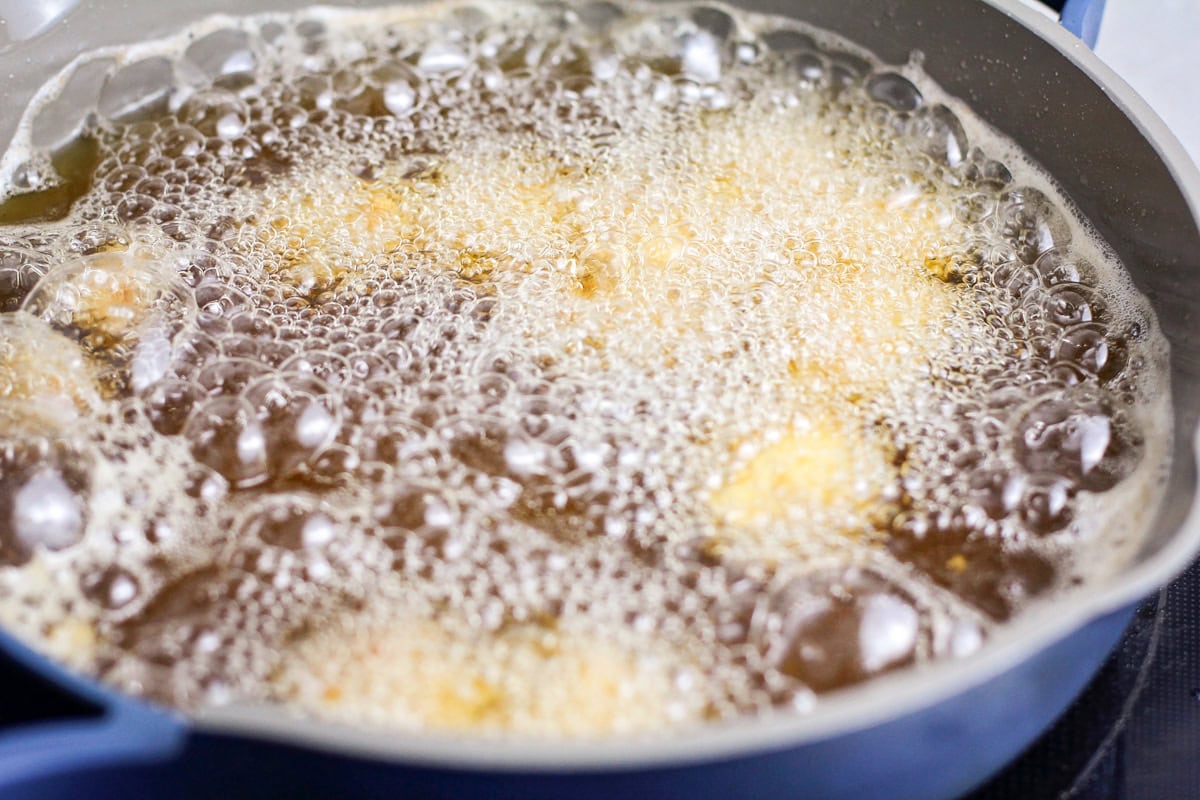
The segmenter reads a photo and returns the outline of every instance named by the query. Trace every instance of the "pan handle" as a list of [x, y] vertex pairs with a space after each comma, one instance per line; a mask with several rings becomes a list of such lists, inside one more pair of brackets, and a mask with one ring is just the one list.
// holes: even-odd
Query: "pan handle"
[[1091, 48], [1095, 48], [1106, 0], [1042, 0], [1043, 4], [1048, 6], [1058, 12], [1063, 26]]
[[187, 727], [177, 716], [116, 694], [62, 668], [8, 636], [0, 632], [0, 798], [21, 791], [22, 786], [54, 774], [112, 766], [154, 763], [172, 758], [182, 752], [187, 736]]

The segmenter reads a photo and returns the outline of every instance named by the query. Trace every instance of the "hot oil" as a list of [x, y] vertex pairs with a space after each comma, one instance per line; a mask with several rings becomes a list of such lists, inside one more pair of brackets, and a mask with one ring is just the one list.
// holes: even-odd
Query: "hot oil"
[[1164, 462], [1165, 347], [1148, 306], [1050, 182], [910, 66], [892, 73], [852, 46], [789, 21], [710, 6], [552, 8], [514, 4], [345, 13], [317, 11], [203, 27], [190, 37], [143, 47], [138, 57], [171, 59], [175, 85], [153, 113], [117, 103], [128, 75], [114, 73], [82, 138], [97, 156], [41, 195], [14, 195], [5, 203], [0, 256], [6, 310], [0, 364], [0, 620], [40, 647], [123, 688], [187, 709], [237, 700], [274, 700], [313, 714], [388, 726], [581, 735], [627, 732], [813, 706], [818, 695], [925, 661], [973, 653], [998, 624], [1079, 581], [1101, 579], [1097, 553], [1119, 564], [1136, 536], [1118, 543], [1102, 521], [1139, 513]]

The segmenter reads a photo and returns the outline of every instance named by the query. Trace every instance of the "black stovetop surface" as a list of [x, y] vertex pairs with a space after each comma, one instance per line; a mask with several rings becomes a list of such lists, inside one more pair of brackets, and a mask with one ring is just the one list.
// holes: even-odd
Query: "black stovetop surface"
[[999, 800], [1055, 798], [1066, 800], [1200, 800], [1200, 565], [1197, 561], [1182, 577], [1141, 604], [1120, 645], [1077, 701], [1052, 728], [1012, 765], [966, 800]]

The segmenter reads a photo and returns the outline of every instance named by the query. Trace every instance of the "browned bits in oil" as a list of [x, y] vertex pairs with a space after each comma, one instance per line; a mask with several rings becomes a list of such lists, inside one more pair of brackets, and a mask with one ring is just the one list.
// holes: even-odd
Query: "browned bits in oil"
[[310, 714], [383, 726], [547, 735], [625, 733], [813, 706], [819, 694], [979, 647], [991, 630], [1070, 582], [1090, 554], [1122, 555], [1099, 530], [1104, 520], [1141, 507], [1156, 466], [1163, 350], [1152, 315], [1046, 183], [912, 67], [885, 69], [848, 44], [793, 22], [710, 6], [511, 4], [314, 12], [239, 21], [168, 42], [108, 76], [76, 143], [27, 164], [0, 209], [0, 621], [43, 649], [122, 688], [186, 709], [243, 700], [288, 703]]

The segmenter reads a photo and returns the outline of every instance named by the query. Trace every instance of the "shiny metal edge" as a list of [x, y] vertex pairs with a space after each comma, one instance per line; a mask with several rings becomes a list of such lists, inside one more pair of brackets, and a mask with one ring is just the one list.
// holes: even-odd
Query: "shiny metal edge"
[[[965, 659], [938, 662], [878, 679], [823, 698], [812, 715], [750, 719], [691, 730], [673, 730], [659, 735], [573, 741], [539, 740], [507, 740], [428, 733], [394, 733], [308, 719], [274, 705], [228, 706], [198, 713], [193, 721], [198, 731], [265, 738], [317, 748], [327, 752], [433, 766], [504, 771], [600, 771], [667, 766], [730, 758], [799, 745], [867, 728], [943, 702], [993, 679], [1093, 621], [1138, 602], [1184, 570], [1200, 552], [1200, 505], [1194, 485], [1188, 518], [1162, 548], [1098, 586], [1064, 594], [1053, 603], [1034, 608], [1003, 629], [978, 652]], [[1033, 31], [1096, 82], [1153, 146], [1179, 186], [1196, 223], [1200, 228], [1200, 172], [1170, 130], [1140, 95], [1081, 42], [1051, 19], [1017, 0], [981, 0]], [[1192, 436], [1193, 456], [1200, 467], [1200, 429]]]

